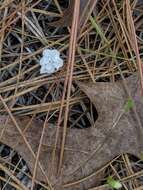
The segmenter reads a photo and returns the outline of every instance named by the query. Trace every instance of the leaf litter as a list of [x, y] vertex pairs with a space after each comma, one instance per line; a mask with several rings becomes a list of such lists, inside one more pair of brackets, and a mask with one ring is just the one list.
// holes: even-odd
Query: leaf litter
[[[60, 142], [58, 142], [56, 153], [56, 157], [53, 167], [52, 164], [52, 150], [54, 145], [55, 133], [55, 127], [50, 124], [47, 124], [39, 160], [43, 167], [48, 177], [51, 181], [56, 190], [60, 187], [65, 186], [65, 188], [70, 189], [70, 185], [66, 185], [66, 184], [75, 180], [76, 181], [87, 176], [96, 171], [106, 164], [116, 156], [125, 153], [129, 153], [140, 157], [143, 150], [142, 134], [143, 132], [139, 127], [138, 122], [133, 113], [132, 107], [128, 101], [128, 97], [124, 88], [122, 81], [114, 83], [97, 82], [97, 84], [77, 82], [82, 91], [88, 96], [95, 106], [98, 112], [98, 118], [94, 125], [96, 126], [86, 129], [81, 129], [69, 128], [67, 132], [67, 140], [65, 148], [65, 155], [62, 170], [62, 174], [60, 177], [56, 175], [57, 173], [56, 169], [57, 169], [58, 158], [60, 147]], [[5, 127], [1, 141], [15, 150], [23, 157], [32, 172], [33, 170], [35, 161], [26, 146], [15, 127], [9, 118], [8, 124], [5, 125], [6, 116], [1, 116], [0, 125], [0, 133], [3, 129]], [[127, 84], [132, 96], [136, 109], [142, 123], [143, 112], [142, 114], [143, 101], [141, 93], [139, 80], [136, 74], [126, 79]], [[25, 135], [33, 150], [36, 154], [38, 147], [43, 125], [41, 122], [35, 120], [31, 123], [30, 127], [26, 130]], [[82, 183], [76, 184], [80, 190], [84, 187], [88, 188], [96, 184], [94, 177], [86, 180]], [[29, 118], [16, 118], [22, 130], [23, 130], [29, 121]], [[43, 181], [44, 177], [38, 167], [36, 178], [39, 181]], [[52, 174], [51, 172], [51, 168], [53, 168]], [[60, 129], [60, 136], [62, 132]], [[124, 108], [126, 104], [126, 110]]]
[[[136, 118], [133, 111], [135, 108], [139, 117], [141, 114], [141, 108], [139, 109], [141, 105], [141, 94], [139, 91], [139, 83], [137, 86], [138, 77], [133, 75], [133, 79], [131, 78], [127, 79], [127, 85], [131, 91], [132, 99], [126, 94], [124, 87], [121, 82], [113, 83], [98, 83], [94, 84], [88, 83], [81, 83], [77, 82], [82, 91], [91, 99], [98, 111], [98, 119], [93, 128], [78, 130], [80, 129], [68, 129], [66, 146], [64, 147], [65, 151], [65, 158], [61, 176], [57, 176], [57, 172], [56, 169], [59, 161], [58, 156], [61, 150], [60, 144], [61, 144], [60, 140], [62, 135], [62, 128], [60, 131], [56, 153], [55, 163], [52, 159], [52, 152], [54, 144], [55, 134], [55, 124], [48, 124], [46, 127], [46, 131], [44, 135], [44, 143], [43, 141], [39, 160], [52, 184], [57, 189], [62, 189], [62, 187], [72, 189], [85, 189], [89, 187], [95, 186], [95, 179], [90, 178], [101, 167], [107, 163], [117, 155], [126, 152], [133, 154], [140, 157], [142, 150], [141, 135], [142, 137], [142, 130], [140, 126], [142, 122], [142, 117]], [[3, 134], [2, 136], [5, 143], [19, 152], [27, 162], [32, 174], [34, 169], [35, 160], [29, 151], [19, 134], [16, 130], [10, 118], [8, 124], [5, 124], [5, 120], [7, 121], [8, 116], [1, 116], [1, 126]], [[35, 154], [37, 153], [38, 147], [44, 124], [36, 119], [35, 118], [25, 133], [27, 139]], [[27, 15], [25, 24], [37, 38], [43, 45], [47, 44], [46, 36], [36, 33], [41, 30], [38, 22], [34, 27], [27, 20], [28, 16]], [[82, 12], [85, 18], [80, 15], [80, 24], [86, 22], [92, 11], [94, 15], [95, 13], [92, 6], [93, 2], [96, 4], [96, 1], [86, 1], [82, 0], [81, 3], [86, 3], [86, 5], [91, 2], [89, 13], [86, 9], [86, 15]], [[82, 59], [93, 81], [95, 82], [95, 73], [91, 71], [94, 69], [95, 65], [91, 65], [87, 63], [86, 59], [83, 59], [84, 53], [80, 52]], [[20, 118], [17, 113], [15, 117], [18, 124], [23, 130], [27, 124], [31, 121], [29, 117]], [[103, 64], [107, 65], [108, 54], [106, 47], [104, 51], [99, 49], [96, 53], [100, 55], [105, 56], [105, 61], [103, 60]], [[97, 19], [96, 28], [97, 32], [102, 39], [106, 41], [105, 36], [99, 26], [100, 18]], [[63, 20], [60, 20], [60, 26], [71, 26], [71, 19], [65, 21], [66, 17], [64, 12]], [[38, 167], [37, 175], [37, 179], [41, 181], [47, 182], [39, 168]], [[91, 57], [90, 47], [88, 43], [88, 39], [89, 35], [85, 41], [85, 44], [88, 44], [86, 49], [78, 48], [90, 54], [89, 56]], [[132, 62], [128, 53], [127, 58], [121, 60], [127, 60], [128, 66], [134, 68], [129, 64]], [[106, 73], [111, 74], [106, 67], [107, 71], [103, 70], [103, 75]], [[117, 58], [116, 55], [109, 55], [112, 59]], [[67, 11], [73, 13], [71, 6]], [[96, 55], [96, 61], [99, 57], [99, 63], [101, 57]], [[119, 46], [122, 40], [117, 39]], [[101, 18], [105, 18], [104, 17], [101, 10]], [[109, 16], [112, 16], [112, 11], [110, 11]], [[113, 44], [107, 42], [108, 46]], [[92, 23], [91, 19], [96, 17], [89, 17]], [[112, 20], [111, 24], [114, 24], [114, 20]], [[32, 11], [36, 11], [36, 9], [31, 9]], [[38, 30], [34, 31], [36, 26]], [[96, 49], [93, 48], [94, 54]], [[112, 33], [110, 30], [110, 34], [112, 37]], [[124, 73], [128, 73], [127, 69]], [[20, 108], [23, 110], [24, 106]], [[21, 16], [21, 13], [17, 13]], [[120, 17], [116, 17], [120, 20]], [[130, 31], [132, 34], [134, 31]], [[119, 59], [122, 56], [118, 56]], [[134, 84], [134, 87], [130, 84]], [[95, 43], [93, 46], [96, 47]], [[104, 25], [103, 28], [107, 26]], [[94, 33], [89, 30], [89, 32]]]

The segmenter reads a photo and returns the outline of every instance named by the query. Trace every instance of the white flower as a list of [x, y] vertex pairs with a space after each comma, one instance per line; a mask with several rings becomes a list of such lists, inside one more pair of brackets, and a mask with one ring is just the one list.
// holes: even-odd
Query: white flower
[[58, 50], [54, 49], [45, 49], [43, 52], [43, 56], [40, 60], [41, 70], [40, 68], [40, 73], [43, 74], [51, 74], [59, 70], [63, 65], [63, 61], [60, 57], [60, 54]]

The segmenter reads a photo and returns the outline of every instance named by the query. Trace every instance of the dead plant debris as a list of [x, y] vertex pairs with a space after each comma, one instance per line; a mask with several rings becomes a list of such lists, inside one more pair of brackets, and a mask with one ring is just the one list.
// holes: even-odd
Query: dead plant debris
[[[52, 160], [52, 155], [56, 131], [56, 128], [50, 124], [47, 124], [43, 140], [39, 161], [42, 165], [45, 172], [55, 189], [59, 189], [63, 186], [68, 189], [70, 189], [70, 184], [66, 184], [75, 180], [76, 188], [78, 184], [80, 190], [84, 187], [89, 188], [95, 185], [95, 176], [91, 174], [95, 172], [106, 164], [115, 157], [124, 153], [129, 153], [141, 157], [143, 149], [142, 134], [142, 126], [140, 129], [140, 124], [142, 124], [142, 104], [143, 106], [142, 99], [139, 80], [136, 74], [128, 78], [126, 82], [134, 102], [134, 108], [131, 108], [127, 113], [124, 109], [124, 105], [127, 103], [128, 97], [122, 81], [114, 83], [106, 83], [102, 82], [94, 84], [79, 83], [80, 88], [84, 91], [94, 104], [96, 106], [98, 113], [98, 118], [93, 127], [85, 129], [68, 129], [67, 134], [67, 140], [65, 148], [65, 156], [61, 175], [57, 177], [58, 158], [60, 150], [60, 140], [58, 143], [56, 150], [56, 155], [54, 160]], [[34, 168], [35, 160], [30, 153], [19, 133], [10, 119], [8, 120], [7, 124], [5, 124], [7, 117], [1, 115], [0, 132], [5, 128], [1, 141], [16, 150], [24, 159], [32, 172]], [[34, 121], [33, 120], [28, 129], [23, 133], [36, 154], [43, 126], [43, 122]], [[17, 118], [18, 126], [24, 131], [30, 119], [26, 118]], [[39, 167], [35, 178], [39, 181], [46, 181]], [[134, 112], [135, 109], [140, 119], [136, 118]], [[79, 179], [85, 178], [82, 183], [78, 183]], [[62, 136], [62, 128], [60, 128], [59, 136]]]
[[[103, 0], [99, 1], [95, 0], [80, 0], [80, 6], [78, 0], [40, 0], [36, 1], [32, 0], [0, 0], [0, 119], [1, 141], [9, 146], [9, 148], [3, 144], [0, 147], [0, 155], [3, 149], [4, 149], [8, 156], [4, 156], [1, 160], [0, 168], [6, 175], [0, 175], [1, 189], [12, 190], [9, 188], [22, 189], [65, 189], [86, 189], [91, 190], [108, 189], [107, 180], [109, 176], [122, 183], [122, 189], [143, 189], [142, 170], [142, 162], [138, 157], [142, 156], [142, 98], [141, 93], [143, 85], [142, 59], [143, 57], [143, 11], [143, 0], [113, 0], [109, 1]], [[39, 62], [44, 49], [57, 49], [65, 63], [63, 67], [56, 73], [49, 76], [40, 74]], [[32, 176], [27, 175], [26, 182], [17, 177], [18, 172], [28, 171], [26, 165], [22, 160], [21, 156], [24, 158], [31, 172]], [[17, 151], [16, 156], [17, 161], [13, 162], [13, 157], [8, 152], [11, 146], [14, 149], [9, 152]], [[78, 9], [75, 9], [75, 5], [79, 5], [79, 19], [78, 16]], [[122, 155], [123, 152], [137, 156]], [[17, 168], [20, 162], [22, 169]], [[35, 186], [40, 183], [40, 187]], [[134, 75], [134, 72], [139, 73]]]

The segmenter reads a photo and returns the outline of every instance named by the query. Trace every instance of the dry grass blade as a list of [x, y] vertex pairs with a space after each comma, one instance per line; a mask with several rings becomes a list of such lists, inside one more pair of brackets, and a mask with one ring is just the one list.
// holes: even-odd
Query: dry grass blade
[[7, 173], [19, 186], [22, 190], [28, 190], [15, 176], [4, 166], [1, 164], [0, 165], [0, 169], [1, 169]]
[[[67, 125], [69, 110], [69, 102], [71, 91], [72, 79], [73, 75], [73, 71], [75, 58], [75, 54], [77, 38], [78, 25], [79, 17], [80, 5], [80, 1], [76, 0], [75, 0], [74, 9], [72, 25], [71, 32], [70, 43], [69, 47], [69, 51], [68, 64], [67, 75], [66, 79], [68, 84], [67, 92], [67, 96], [66, 100], [67, 100], [66, 104], [65, 113], [64, 121], [63, 132], [61, 148], [60, 158], [59, 165], [59, 172], [62, 166], [63, 159], [64, 153], [64, 149], [66, 137], [66, 133]], [[65, 88], [67, 86], [66, 84]]]
[[133, 19], [132, 14], [131, 8], [129, 0], [126, 0], [127, 14], [127, 23], [128, 29], [130, 36], [130, 41], [135, 53], [138, 67], [138, 69], [140, 77], [140, 81], [142, 90], [142, 95], [143, 93], [143, 69], [142, 62], [140, 56], [138, 45], [137, 39], [136, 37], [136, 33]]
[[[9, 182], [8, 184], [12, 186], [14, 188], [18, 190], [23, 190], [20, 186], [20, 185], [15, 184], [17, 183]], [[7, 183], [7, 179], [5, 179], [5, 178], [0, 176], [0, 180], [3, 182], [6, 182]]]
[[43, 126], [43, 127], [40, 140], [38, 149], [35, 162], [33, 173], [32, 181], [31, 190], [35, 189], [34, 188], [35, 181], [37, 169], [38, 164], [39, 160], [40, 153], [41, 149], [44, 136], [45, 132], [46, 125], [48, 117], [48, 112]]

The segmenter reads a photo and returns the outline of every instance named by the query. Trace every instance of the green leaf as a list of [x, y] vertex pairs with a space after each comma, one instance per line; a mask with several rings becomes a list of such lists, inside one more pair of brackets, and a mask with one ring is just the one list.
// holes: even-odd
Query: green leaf
[[141, 151], [140, 156], [141, 157], [139, 157], [142, 162], [143, 160], [143, 151]]
[[133, 100], [129, 98], [126, 103], [124, 108], [125, 112], [128, 112], [132, 107], [133, 109], [134, 104]]
[[109, 186], [115, 189], [119, 189], [123, 186], [122, 185], [118, 180], [114, 180], [110, 175], [107, 179], [107, 182]]

